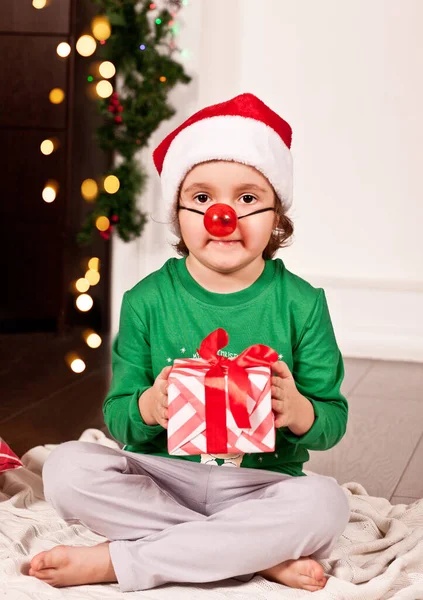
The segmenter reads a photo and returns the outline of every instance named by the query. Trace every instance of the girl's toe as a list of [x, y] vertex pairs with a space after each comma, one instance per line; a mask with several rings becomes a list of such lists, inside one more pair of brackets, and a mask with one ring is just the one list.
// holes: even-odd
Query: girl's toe
[[306, 585], [302, 588], [305, 589], [307, 591], [313, 592], [321, 590], [323, 588], [320, 586]]
[[38, 570], [44, 568], [44, 558], [46, 554], [46, 551], [45, 551], [38, 554], [34, 557], [33, 558], [30, 563], [30, 566], [32, 570]]
[[43, 569], [41, 570], [36, 572], [35, 575], [38, 579], [45, 581], [46, 580], [53, 580], [57, 571], [54, 569]]

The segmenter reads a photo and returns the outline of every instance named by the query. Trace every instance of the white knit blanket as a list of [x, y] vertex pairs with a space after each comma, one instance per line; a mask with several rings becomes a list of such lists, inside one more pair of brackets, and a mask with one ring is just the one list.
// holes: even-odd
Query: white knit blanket
[[[54, 445], [34, 447], [21, 458], [26, 467], [0, 474], [0, 599], [15, 600], [83, 600], [122, 600], [126, 599], [157, 600], [288, 600], [313, 596], [313, 600], [374, 600], [378, 599], [413, 600], [423, 599], [423, 499], [409, 505], [391, 505], [386, 499], [370, 497], [359, 483], [346, 483], [343, 488], [349, 499], [351, 508], [351, 519], [330, 558], [322, 563], [326, 573], [331, 576], [324, 590], [314, 593], [293, 589], [256, 577], [246, 584], [235, 580], [203, 585], [168, 585], [154, 590], [122, 593], [116, 584], [109, 584], [56, 588], [24, 574], [31, 558], [37, 553], [60, 544], [90, 546], [106, 540], [80, 525], [71, 525], [62, 520], [44, 499], [41, 475], [42, 465]], [[82, 434], [81, 440], [117, 447], [116, 443], [108, 439], [99, 430], [89, 429]]]

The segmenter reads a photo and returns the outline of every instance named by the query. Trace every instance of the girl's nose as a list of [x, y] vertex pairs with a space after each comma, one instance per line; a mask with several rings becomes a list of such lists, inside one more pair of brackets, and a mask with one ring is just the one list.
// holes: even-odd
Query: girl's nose
[[232, 207], [226, 204], [218, 203], [209, 207], [204, 214], [204, 225], [206, 230], [212, 235], [218, 237], [224, 237], [234, 232], [237, 226], [238, 216]]

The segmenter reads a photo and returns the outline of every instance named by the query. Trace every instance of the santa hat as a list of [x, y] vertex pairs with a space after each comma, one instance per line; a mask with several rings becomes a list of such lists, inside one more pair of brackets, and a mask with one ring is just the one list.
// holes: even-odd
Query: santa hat
[[286, 209], [292, 205], [293, 170], [291, 148], [292, 130], [290, 125], [253, 94], [245, 93], [227, 101], [204, 108], [193, 115], [167, 136], [153, 152], [153, 161], [161, 178], [162, 196], [168, 208], [174, 204], [181, 184], [188, 172], [197, 164], [212, 160], [232, 160], [254, 167], [267, 178]]

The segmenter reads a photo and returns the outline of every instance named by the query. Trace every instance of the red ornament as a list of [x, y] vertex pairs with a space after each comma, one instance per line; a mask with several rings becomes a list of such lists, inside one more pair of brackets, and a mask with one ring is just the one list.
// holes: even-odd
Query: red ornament
[[111, 103], [108, 107], [109, 112], [115, 112], [115, 105], [114, 107]]
[[115, 223], [119, 222], [119, 217], [117, 215], [113, 215], [111, 218], [111, 220], [114, 224]]
[[221, 203], [217, 203], [208, 208], [204, 216], [204, 225], [207, 231], [212, 235], [218, 237], [224, 237], [233, 233], [237, 226], [238, 217], [233, 208], [226, 204]]
[[122, 123], [123, 120], [121, 116], [119, 116], [119, 115], [114, 118], [115, 123], [119, 124]]
[[101, 231], [100, 234], [103, 239], [108, 240], [110, 239], [110, 234], [106, 231]]
[[117, 107], [117, 111], [120, 112], [121, 112], [125, 109], [124, 108], [122, 105], [118, 105]]
[[141, 142], [138, 138], [136, 141], [137, 146], [138, 144], [139, 146]]

